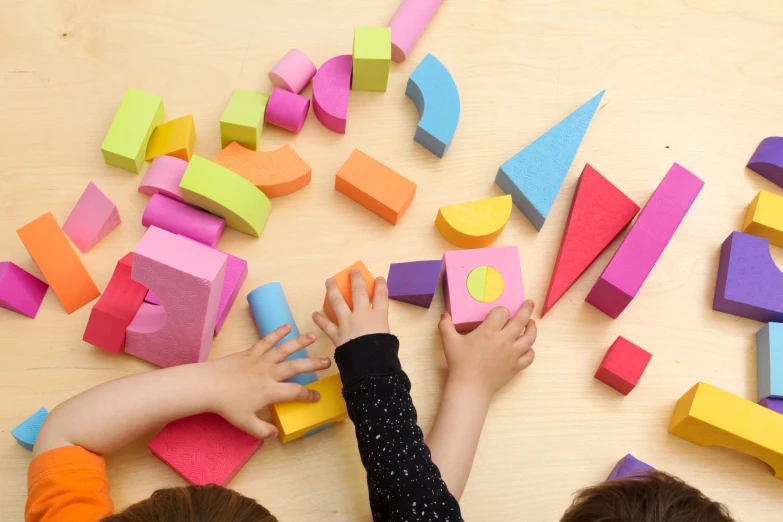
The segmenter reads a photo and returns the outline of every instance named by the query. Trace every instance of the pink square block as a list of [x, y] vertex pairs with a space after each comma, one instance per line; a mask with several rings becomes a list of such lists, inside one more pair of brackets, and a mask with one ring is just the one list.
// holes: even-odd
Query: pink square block
[[81, 252], [85, 253], [104, 237], [117, 227], [122, 222], [117, 208], [111, 200], [91, 181], [81, 196], [62, 227], [63, 232], [68, 236]]
[[11, 262], [0, 262], [0, 307], [13, 311], [31, 318], [35, 318], [48, 289], [49, 285]]
[[610, 346], [594, 377], [627, 396], [635, 388], [653, 355], [621, 336]]

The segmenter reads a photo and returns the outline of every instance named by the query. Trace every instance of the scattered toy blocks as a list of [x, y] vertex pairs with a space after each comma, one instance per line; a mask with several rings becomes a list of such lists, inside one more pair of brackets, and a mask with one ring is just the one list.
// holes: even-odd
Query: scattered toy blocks
[[391, 263], [388, 278], [388, 288], [389, 298], [395, 300], [425, 308], [429, 308], [433, 300], [442, 271], [443, 261], [438, 259], [433, 261], [419, 261], [400, 263]]
[[769, 137], [761, 141], [746, 167], [783, 188], [783, 137]]
[[308, 112], [310, 103], [310, 99], [295, 93], [282, 89], [276, 88], [270, 97], [266, 108], [265, 117], [266, 122], [292, 132], [299, 133], [304, 125]]
[[395, 62], [402, 62], [408, 57], [418, 40], [437, 11], [443, 0], [404, 0], [387, 26], [392, 30], [391, 38], [392, 58]]
[[162, 123], [165, 117], [165, 113], [162, 98], [134, 88], [128, 88], [110, 126], [101, 148], [104, 159], [107, 164], [138, 174], [144, 161], [149, 140], [156, 126]]
[[765, 398], [758, 402], [762, 406], [778, 413], [783, 414], [783, 400], [779, 399]]
[[506, 162], [499, 169], [494, 182], [506, 193], [511, 195], [514, 203], [538, 231], [542, 229], [556, 197], [569, 170], [591, 121], [605, 92], [602, 91]]
[[655, 468], [637, 459], [630, 454], [627, 454], [626, 456], [619, 460], [606, 480], [624, 479], [642, 476], [650, 471], [655, 471]]
[[783, 247], [783, 197], [777, 195], [763, 190], [761, 190], [754, 199], [750, 205], [747, 213], [742, 232], [765, 238], [769, 240], [773, 245]]
[[316, 68], [312, 61], [301, 51], [297, 49], [290, 49], [272, 69], [269, 73], [268, 76], [274, 87], [292, 92], [298, 94], [310, 81], [316, 73]]
[[759, 401], [767, 398], [778, 399], [783, 399], [783, 323], [769, 323], [757, 332], [757, 355], [758, 395]]
[[0, 307], [31, 318], [36, 317], [49, 286], [49, 285], [18, 266], [11, 262], [0, 262]]
[[442, 207], [439, 209], [435, 224], [443, 236], [454, 245], [464, 248], [477, 248], [486, 247], [495, 242], [502, 232], [510, 216], [512, 207], [511, 195], [501, 196]]
[[[367, 287], [368, 294], [371, 300], [375, 290], [375, 279], [361, 260], [357, 262], [338, 273], [333, 276], [336, 284], [347, 304], [350, 309], [353, 310], [352, 288], [350, 276], [351, 270], [358, 269]], [[328, 317], [336, 324], [338, 323], [337, 317], [327, 297], [325, 295], [323, 308]]]
[[115, 204], [91, 181], [84, 191], [62, 227], [63, 232], [69, 237], [81, 252], [85, 253], [118, 226], [122, 222]]
[[766, 462], [775, 472], [776, 478], [783, 480], [783, 439], [780, 435], [783, 431], [783, 416], [759, 405], [705, 383], [698, 383], [678, 400], [668, 432], [701, 446], [718, 446], [745, 453]]
[[352, 90], [386, 92], [390, 69], [391, 55], [391, 29], [387, 27], [356, 27], [354, 33], [352, 59]]
[[146, 160], [149, 161], [161, 155], [166, 155], [188, 161], [192, 155], [196, 138], [196, 133], [193, 115], [189, 115], [158, 125], [153, 132], [148, 143], [146, 151]]
[[289, 144], [275, 150], [267, 152], [258, 152], [247, 149], [234, 142], [212, 158], [213, 162], [226, 168], [238, 174], [249, 181], [259, 189], [269, 198], [280, 197], [295, 192], [310, 183], [312, 172], [311, 168], [295, 151]]
[[541, 315], [543, 317], [571, 287], [597, 258], [633, 219], [639, 211], [639, 207], [596, 170], [587, 163], [578, 181], [558, 253]]
[[220, 119], [221, 147], [223, 148], [235, 141], [247, 148], [254, 150], [258, 150], [263, 129], [265, 111], [270, 95], [250, 91], [236, 89]]
[[416, 68], [408, 79], [405, 95], [411, 99], [419, 112], [420, 118], [414, 137], [415, 141], [440, 158], [444, 156], [452, 141], [459, 121], [460, 113], [460, 99], [456, 85], [451, 75], [443, 64], [429, 53]]
[[187, 202], [225, 219], [226, 226], [256, 237], [261, 235], [272, 208], [271, 203], [267, 197], [251, 183], [241, 176], [224, 167], [194, 154], [180, 184], [180, 188]]
[[179, 187], [180, 183], [189, 163], [181, 159], [163, 155], [156, 157], [152, 162], [138, 188], [138, 192], [150, 196], [159, 193], [181, 202], [186, 202]]
[[299, 438], [317, 433], [317, 428], [343, 421], [348, 418], [347, 408], [342, 393], [342, 382], [339, 374], [335, 374], [305, 386], [320, 393], [320, 399], [313, 403], [297, 401], [273, 404], [269, 406], [273, 421], [277, 428], [280, 441], [286, 443]]
[[314, 113], [320, 122], [328, 129], [341, 134], [345, 134], [348, 106], [348, 102], [351, 85], [352, 55], [340, 55], [327, 60], [318, 70], [313, 78], [312, 97]]
[[149, 200], [142, 216], [142, 226], [147, 227], [154, 226], [175, 234], [179, 234], [211, 247], [215, 249], [221, 238], [226, 224], [223, 219], [166, 196], [160, 193], [155, 193]]
[[32, 452], [39, 432], [42, 425], [48, 415], [48, 411], [44, 408], [42, 408], [13, 429], [11, 433], [20, 446], [27, 450]]
[[65, 235], [60, 228], [50, 211], [17, 230], [18, 235], [24, 244], [30, 255], [68, 314], [77, 310], [99, 296], [100, 292], [93, 281]]
[[595, 378], [623, 394], [627, 395], [636, 387], [653, 355], [620, 336], [615, 341], [610, 347], [595, 374]]

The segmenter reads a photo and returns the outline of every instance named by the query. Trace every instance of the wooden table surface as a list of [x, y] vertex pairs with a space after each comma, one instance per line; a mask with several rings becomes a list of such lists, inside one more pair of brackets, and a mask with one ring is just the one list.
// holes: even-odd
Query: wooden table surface
[[[260, 240], [229, 230], [219, 246], [249, 261], [249, 276], [210, 354], [212, 359], [246, 348], [258, 338], [244, 296], [266, 281], [282, 282], [301, 330], [313, 329], [309, 316], [322, 303], [324, 279], [360, 258], [375, 275], [385, 275], [391, 262], [438, 258], [451, 247], [433, 226], [439, 206], [502, 194], [493, 182], [498, 166], [600, 90], [608, 89], [543, 230], [538, 234], [516, 208], [497, 245], [519, 245], [527, 295], [542, 304], [577, 178], [587, 161], [642, 206], [673, 162], [680, 162], [707, 183], [638, 296], [619, 319], [613, 321], [583, 301], [612, 252], [605, 253], [539, 325], [536, 363], [495, 397], [462, 507], [467, 520], [556, 521], [576, 489], [604, 479], [617, 459], [629, 452], [658, 468], [681, 476], [750, 522], [780, 520], [783, 486], [761, 461], [723, 449], [701, 448], [666, 433], [676, 400], [699, 380], [755, 400], [755, 333], [761, 324], [711, 311], [720, 243], [741, 225], [748, 204], [759, 189], [782, 191], [743, 167], [761, 138], [780, 133], [783, 114], [783, 3], [773, 0], [586, 0], [571, 3], [536, 0], [447, 0], [408, 60], [392, 66], [387, 93], [352, 92], [346, 135], [329, 133], [312, 115], [299, 136], [267, 125], [261, 147], [267, 151], [289, 142], [313, 168], [313, 183], [299, 192], [273, 201], [274, 210]], [[14, 230], [50, 210], [62, 224], [89, 180], [95, 181], [118, 206], [124, 223], [82, 258], [99, 287], [105, 288], [117, 260], [135, 246], [145, 232], [139, 220], [147, 198], [136, 192], [141, 177], [103, 164], [99, 146], [125, 89], [131, 85], [163, 96], [169, 119], [193, 113], [198, 133], [196, 153], [209, 157], [219, 150], [218, 118], [235, 87], [271, 92], [267, 72], [290, 47], [300, 48], [318, 64], [335, 55], [350, 53], [354, 26], [385, 24], [397, 8], [398, 0], [136, 1], [0, 1], [0, 257], [40, 275]], [[150, 370], [152, 366], [131, 356], [106, 354], [80, 341], [91, 305], [68, 316], [50, 291], [35, 321], [0, 309], [0, 433], [0, 520], [20, 520], [26, 494], [25, 473], [31, 455], [15, 444], [9, 430], [39, 407], [51, 408], [84, 389], [127, 374]], [[350, 421], [317, 436], [285, 445], [267, 442], [230, 486], [259, 500], [283, 521], [369, 521], [367, 491]], [[390, 314], [425, 432], [432, 422], [446, 371], [436, 327], [444, 302], [439, 294], [429, 311], [395, 302]], [[403, 92], [409, 74], [429, 51], [451, 71], [460, 91], [462, 114], [455, 140], [444, 159], [438, 159], [411, 139], [419, 116]], [[357, 147], [419, 184], [416, 199], [395, 228], [333, 190], [334, 174], [353, 149]], [[107, 459], [113, 494], [118, 509], [148, 496], [156, 489], [185, 483], [146, 449], [150, 435]], [[654, 354], [639, 387], [626, 398], [591, 377], [609, 344], [622, 334]], [[311, 353], [331, 356], [332, 348], [321, 335]]]

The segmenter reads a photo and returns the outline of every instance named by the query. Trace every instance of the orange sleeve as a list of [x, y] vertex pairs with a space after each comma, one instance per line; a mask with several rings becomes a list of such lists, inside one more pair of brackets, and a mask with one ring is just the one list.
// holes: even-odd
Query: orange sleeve
[[28, 470], [28, 496], [25, 511], [25, 522], [95, 522], [113, 513], [113, 503], [109, 494], [109, 487], [104, 458], [77, 446], [59, 448], [45, 452], [33, 459]]

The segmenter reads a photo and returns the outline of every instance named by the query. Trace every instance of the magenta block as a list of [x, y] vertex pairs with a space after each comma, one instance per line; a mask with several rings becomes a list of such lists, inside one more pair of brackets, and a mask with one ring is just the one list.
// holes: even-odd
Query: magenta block
[[761, 405], [765, 407], [778, 413], [783, 414], [783, 400], [779, 399], [765, 398], [758, 402]]
[[277, 88], [295, 93], [299, 93], [310, 81], [316, 73], [316, 68], [312, 61], [301, 51], [297, 49], [290, 49], [272, 69], [269, 73], [268, 76], [273, 85]]
[[607, 481], [617, 479], [633, 478], [643, 474], [649, 471], [655, 471], [655, 468], [643, 462], [628, 454], [617, 463], [610, 474], [606, 479]]
[[111, 200], [91, 181], [84, 191], [62, 227], [63, 231], [81, 252], [85, 253], [104, 237], [117, 227], [122, 222], [117, 208]]
[[663, 179], [642, 211], [626, 237], [585, 300], [612, 318], [617, 318], [630, 303], [639, 291], [704, 185], [703, 181], [681, 166], [675, 163]]
[[248, 265], [246, 261], [230, 254], [224, 253], [227, 257], [226, 269], [218, 309], [215, 330], [215, 335], [218, 334], [248, 274]]
[[783, 188], [783, 137], [769, 137], [761, 141], [746, 167]]
[[300, 132], [306, 120], [310, 103], [309, 99], [300, 95], [277, 87], [272, 93], [268, 101], [265, 113], [265, 121], [271, 124], [296, 133]]
[[352, 55], [341, 55], [327, 60], [318, 71], [313, 79], [312, 95], [314, 114], [323, 125], [332, 131], [343, 134], [345, 133], [352, 71]]
[[179, 187], [181, 181], [188, 164], [188, 162], [181, 159], [165, 155], [161, 155], [153, 159], [137, 191], [149, 196], [159, 193], [181, 202], [185, 202], [183, 195]]
[[425, 308], [429, 308], [434, 297], [440, 277], [443, 263], [441, 259], [432, 261], [420, 261], [391, 264], [387, 280], [389, 294], [388, 298]]
[[49, 285], [11, 262], [0, 262], [0, 307], [4, 308], [31, 318], [35, 318], [48, 289]]
[[156, 192], [149, 200], [142, 217], [142, 225], [146, 227], [155, 226], [164, 230], [187, 237], [196, 241], [214, 248], [220, 240], [226, 224], [223, 219]]
[[144, 301], [151, 304], [160, 306], [162, 303], [158, 297], [151, 291], [148, 291], [147, 295], [145, 297]]

